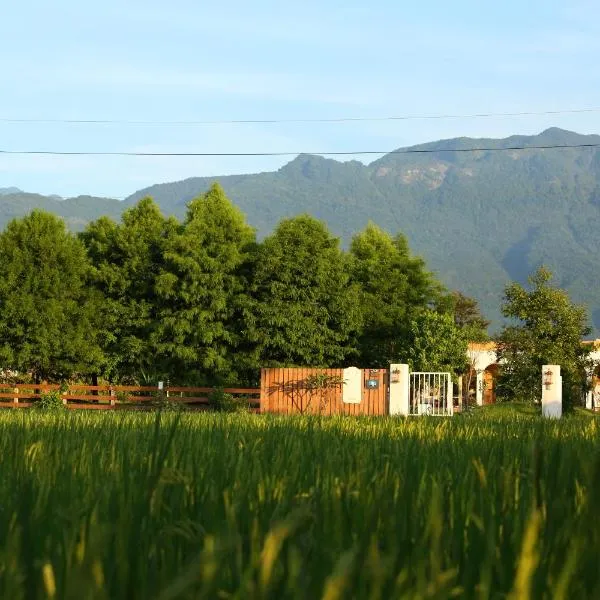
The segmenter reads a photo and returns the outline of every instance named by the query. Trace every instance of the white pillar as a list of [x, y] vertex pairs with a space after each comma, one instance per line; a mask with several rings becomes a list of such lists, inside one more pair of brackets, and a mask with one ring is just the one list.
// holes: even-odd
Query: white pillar
[[562, 378], [560, 374], [560, 366], [556, 365], [542, 365], [542, 416], [549, 418], [560, 418], [562, 415]]
[[450, 375], [448, 379], [447, 393], [448, 403], [449, 401], [448, 410], [448, 414], [453, 417], [453, 383]]
[[483, 405], [483, 385], [484, 383], [483, 370], [477, 370], [476, 375], [476, 403], [479, 407]]
[[586, 401], [586, 409], [593, 409], [594, 401], [593, 403], [594, 398], [594, 394], [593, 383], [594, 382], [593, 375], [593, 369], [588, 369], [586, 372], [586, 381], [588, 386], [588, 390], [585, 397]]
[[409, 367], [405, 364], [390, 364], [389, 405], [389, 415], [409, 416]]

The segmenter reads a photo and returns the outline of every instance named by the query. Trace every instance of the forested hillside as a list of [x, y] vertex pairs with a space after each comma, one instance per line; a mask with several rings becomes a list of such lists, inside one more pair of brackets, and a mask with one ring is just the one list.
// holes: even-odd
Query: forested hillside
[[[61, 200], [21, 193], [4, 195], [0, 200], [0, 224], [37, 206], [63, 216], [73, 229], [81, 229], [84, 223], [103, 214], [115, 216], [144, 196], [151, 195], [166, 215], [185, 216], [186, 204], [218, 180], [234, 203], [242, 210], [261, 238], [271, 232], [280, 220], [303, 212], [325, 221], [332, 232], [342, 238], [344, 246], [370, 220], [392, 233], [404, 232], [413, 250], [422, 256], [445, 284], [478, 299], [485, 314], [497, 325], [503, 287], [511, 280], [521, 281], [542, 262], [554, 271], [558, 285], [567, 289], [575, 300], [587, 304], [597, 331], [600, 326], [600, 272], [596, 265], [600, 249], [597, 227], [600, 223], [600, 149], [589, 145], [600, 144], [600, 136], [585, 136], [558, 129], [549, 129], [536, 136], [514, 136], [503, 140], [458, 138], [409, 148], [407, 153], [391, 153], [367, 166], [357, 161], [344, 162], [302, 154], [276, 172], [212, 178], [193, 178], [178, 182], [162, 184], [138, 191], [121, 204], [114, 200], [81, 198]], [[579, 146], [575, 148], [535, 148], [536, 146]], [[530, 147], [525, 150], [501, 150], [523, 146]]]

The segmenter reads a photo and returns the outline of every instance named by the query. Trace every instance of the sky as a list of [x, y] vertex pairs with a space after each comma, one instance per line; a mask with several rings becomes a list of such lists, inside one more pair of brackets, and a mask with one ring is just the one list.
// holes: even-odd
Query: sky
[[[69, 0], [4, 0], [0, 25], [0, 151], [186, 152], [221, 153], [258, 152], [322, 153], [366, 150], [383, 152], [418, 143], [461, 136], [504, 137], [514, 134], [535, 134], [553, 125], [583, 133], [600, 133], [600, 111], [570, 114], [378, 121], [249, 124], [165, 125], [165, 121], [295, 120], [549, 111], [600, 108], [600, 72], [596, 66], [600, 50], [600, 4], [595, 0], [507, 0], [500, 2], [473, 0], [402, 2], [395, 0], [212, 1], [196, 0], [104, 0], [100, 3]], [[194, 177], [276, 170], [294, 157], [129, 157], [0, 155], [0, 187], [16, 186], [30, 192], [71, 196], [86, 194], [122, 198], [148, 185]], [[114, 120], [122, 123], [102, 124], [14, 122], [9, 120]], [[148, 121], [152, 124], [126, 124], [121, 121]], [[365, 163], [377, 157], [355, 156]]]

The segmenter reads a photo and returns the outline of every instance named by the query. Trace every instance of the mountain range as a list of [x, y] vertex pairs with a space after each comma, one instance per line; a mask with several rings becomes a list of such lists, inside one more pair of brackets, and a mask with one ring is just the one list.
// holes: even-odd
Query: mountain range
[[331, 230], [346, 243], [371, 220], [393, 233], [400, 231], [406, 235], [413, 251], [426, 259], [428, 265], [447, 286], [475, 297], [495, 327], [501, 322], [500, 304], [504, 287], [511, 280], [522, 282], [541, 263], [553, 269], [558, 284], [568, 290], [574, 300], [587, 304], [595, 331], [600, 330], [600, 148], [600, 135], [582, 135], [554, 127], [534, 136], [513, 136], [503, 139], [455, 138], [397, 150], [367, 165], [357, 161], [342, 162], [313, 155], [300, 155], [277, 171], [256, 174], [187, 179], [179, 182], [158, 184], [136, 192], [123, 201], [87, 196], [65, 199], [21, 192], [13, 188], [0, 190], [0, 225], [37, 207], [59, 214], [75, 230], [103, 214], [115, 217], [142, 197], [153, 196], [165, 214], [184, 215], [186, 203], [218, 181], [262, 237], [271, 231], [281, 218], [306, 212], [326, 221]]

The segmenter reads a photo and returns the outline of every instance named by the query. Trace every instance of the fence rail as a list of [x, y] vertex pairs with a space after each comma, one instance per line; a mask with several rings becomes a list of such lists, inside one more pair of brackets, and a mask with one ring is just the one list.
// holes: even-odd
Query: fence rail
[[[59, 392], [64, 405], [70, 409], [113, 410], [134, 409], [148, 409], [152, 402], [165, 399], [173, 403], [182, 403], [193, 409], [205, 410], [210, 408], [209, 394], [215, 390], [211, 387], [196, 387], [178, 386], [159, 388], [155, 386], [95, 385], [72, 384], [66, 388], [57, 384], [38, 384], [21, 383], [12, 385], [0, 384], [0, 408], [29, 408], [45, 394], [49, 392]], [[251, 410], [260, 410], [260, 388], [236, 388], [224, 388], [223, 391], [235, 397], [245, 397]]]

